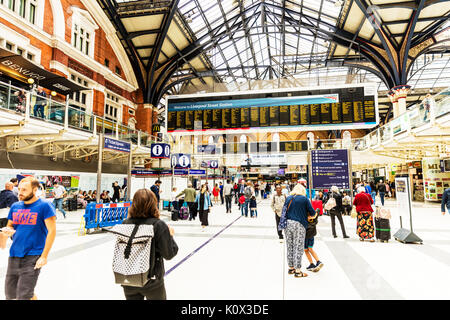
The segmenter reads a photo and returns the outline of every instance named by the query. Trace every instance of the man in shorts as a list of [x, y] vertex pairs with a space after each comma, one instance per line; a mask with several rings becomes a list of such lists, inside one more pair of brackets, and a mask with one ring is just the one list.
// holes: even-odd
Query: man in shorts
[[3, 228], [0, 233], [0, 248], [5, 249], [8, 237], [12, 237], [12, 242], [5, 281], [5, 295], [7, 300], [17, 299], [20, 300], [35, 300], [34, 290], [40, 273], [40, 268], [47, 264], [47, 258], [54, 241], [56, 233], [56, 223], [55, 208], [49, 203], [37, 197], [36, 193], [39, 187], [39, 183], [34, 177], [28, 177], [20, 181], [19, 188], [19, 202], [14, 203], [9, 211], [7, 227]]

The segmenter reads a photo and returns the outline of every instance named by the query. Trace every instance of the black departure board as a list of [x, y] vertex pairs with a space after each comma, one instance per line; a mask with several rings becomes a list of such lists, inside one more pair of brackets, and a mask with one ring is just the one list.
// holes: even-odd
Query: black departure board
[[194, 111], [190, 110], [187, 110], [185, 113], [185, 128], [188, 130], [193, 130], [194, 128]]
[[301, 105], [299, 106], [300, 114], [300, 125], [306, 125], [310, 124], [310, 105]]
[[341, 88], [319, 88], [309, 89], [297, 88], [290, 91], [253, 92], [224, 94], [223, 96], [197, 95], [191, 98], [182, 96], [168, 97], [167, 131], [174, 131], [178, 129], [189, 130], [195, 130], [202, 129], [206, 130], [250, 128], [258, 128], [308, 126], [318, 126], [322, 125], [347, 126], [354, 123], [365, 125], [369, 128], [375, 125], [377, 120], [376, 87], [368, 85], [357, 85]]
[[364, 100], [364, 121], [369, 122], [374, 122], [376, 121], [375, 106], [375, 101], [369, 97], [365, 97]]
[[177, 128], [176, 123], [177, 112], [168, 112], [167, 122], [168, 124], [168, 130], [171, 131], [175, 130]]
[[231, 127], [233, 128], [237, 128], [241, 127], [240, 109], [241, 108], [235, 108], [231, 109]]
[[279, 106], [273, 106], [269, 107], [269, 118], [270, 126], [279, 126], [279, 117], [280, 113]]
[[220, 109], [214, 109], [212, 113], [212, 125], [215, 127], [221, 127], [222, 125], [222, 110]]
[[176, 118], [177, 116], [176, 123], [177, 128], [185, 128], [185, 111], [181, 111], [183, 112], [177, 112]]
[[259, 109], [260, 121], [260, 125], [261, 127], [265, 127], [269, 126], [269, 107], [260, 107]]
[[306, 151], [308, 150], [308, 146], [307, 141], [281, 141], [280, 144], [280, 152], [291, 151]]
[[290, 107], [292, 107], [294, 109], [295, 106], [280, 106], [279, 109], [279, 125], [282, 126], [289, 126], [290, 124]]
[[311, 105], [310, 106], [310, 124], [320, 124], [320, 104], [313, 104]]
[[259, 119], [259, 108], [257, 107], [251, 107], [250, 110], [250, 126], [253, 127], [259, 127], [260, 123]]
[[331, 122], [335, 124], [337, 123], [341, 123], [342, 121], [342, 111], [341, 104], [339, 103], [332, 103], [331, 106]]
[[331, 115], [330, 104], [321, 104], [320, 108], [320, 112], [321, 124], [327, 124], [331, 123]]
[[240, 119], [241, 127], [244, 128], [250, 127], [250, 108], [241, 108], [240, 111]]
[[212, 112], [213, 110], [208, 109], [203, 111], [203, 129], [211, 129], [213, 127], [212, 124]]
[[222, 150], [223, 154], [243, 154], [248, 153], [248, 144], [246, 143], [226, 143], [222, 144]]
[[300, 124], [300, 119], [299, 106], [295, 105], [291, 105], [289, 109], [290, 117], [290, 124], [291, 126], [295, 126]]

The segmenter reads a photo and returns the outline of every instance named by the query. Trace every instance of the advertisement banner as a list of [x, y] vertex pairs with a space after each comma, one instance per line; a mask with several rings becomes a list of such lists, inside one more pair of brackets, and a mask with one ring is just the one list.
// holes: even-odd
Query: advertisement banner
[[287, 165], [287, 156], [284, 154], [252, 154], [250, 155], [242, 155], [241, 158], [241, 166], [245, 166], [244, 167], [248, 166], [252, 167], [265, 166], [272, 166]]
[[399, 214], [402, 218], [402, 228], [406, 229], [411, 230], [410, 216], [411, 214], [411, 195], [408, 180], [410, 178], [404, 177], [396, 177], [395, 180], [396, 199], [398, 211]]
[[432, 201], [441, 201], [444, 190], [450, 187], [450, 172], [441, 172], [440, 163], [440, 158], [428, 158], [422, 160], [422, 168], [424, 184], [424, 190], [425, 200]]

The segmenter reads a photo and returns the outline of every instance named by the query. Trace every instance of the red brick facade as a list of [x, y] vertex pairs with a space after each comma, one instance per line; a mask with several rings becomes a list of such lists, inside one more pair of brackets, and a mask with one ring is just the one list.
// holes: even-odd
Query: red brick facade
[[[30, 40], [30, 45], [41, 50], [41, 58], [40, 63], [45, 69], [58, 74], [64, 75], [64, 73], [54, 68], [50, 68], [51, 61], [56, 61], [64, 65], [90, 79], [90, 84], [102, 86], [111, 91], [116, 95], [132, 102], [138, 107], [134, 116], [129, 114], [128, 110], [132, 105], [122, 104], [122, 124], [127, 125], [130, 117], [135, 117], [136, 123], [136, 128], [150, 133], [153, 119], [152, 114], [152, 109], [144, 109], [142, 102], [142, 94], [139, 88], [136, 92], [131, 92], [122, 88], [119, 83], [110, 80], [106, 80], [101, 69], [97, 70], [87, 67], [82, 61], [78, 61], [71, 57], [60, 49], [52, 47], [45, 42], [26, 32], [26, 28], [21, 28], [21, 26], [10, 22], [7, 17], [0, 17], [0, 23], [26, 37]], [[122, 66], [99, 23], [94, 15], [90, 14], [99, 27], [95, 32], [95, 42], [93, 54], [93, 59], [102, 65], [105, 65], [105, 58], [109, 60], [109, 69], [115, 74], [126, 81], [126, 76], [124, 71], [127, 66]], [[77, 7], [83, 10], [87, 10], [79, 0], [60, 0], [62, 7], [66, 23], [65, 28], [65, 41], [71, 46], [72, 29], [71, 16], [73, 13], [72, 6]], [[45, 0], [44, 19], [42, 31], [51, 37], [54, 33], [54, 24], [53, 9], [49, 0]], [[93, 113], [101, 116], [104, 114], [105, 102], [105, 93], [93, 88], [93, 104], [92, 109]], [[87, 65], [92, 58], [86, 55], [85, 57]], [[120, 75], [116, 74], [116, 67], [120, 67]]]

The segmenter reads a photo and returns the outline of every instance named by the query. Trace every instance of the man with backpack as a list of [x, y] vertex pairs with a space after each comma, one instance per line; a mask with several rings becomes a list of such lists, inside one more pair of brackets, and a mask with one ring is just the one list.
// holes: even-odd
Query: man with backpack
[[244, 193], [245, 201], [243, 205], [244, 207], [244, 213], [247, 218], [248, 214], [250, 200], [253, 194], [252, 186], [252, 182], [248, 180], [247, 185], [244, 189]]

